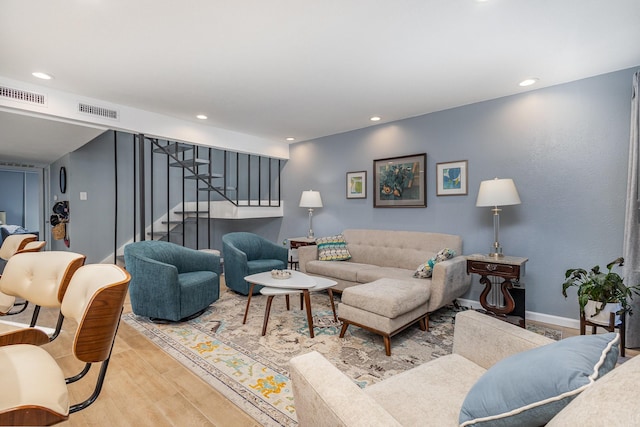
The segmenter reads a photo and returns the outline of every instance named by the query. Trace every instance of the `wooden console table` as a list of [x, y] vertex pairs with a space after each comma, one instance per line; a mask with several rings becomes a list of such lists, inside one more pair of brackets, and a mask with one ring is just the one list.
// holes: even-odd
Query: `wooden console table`
[[[291, 251], [292, 250], [297, 249], [302, 246], [316, 245], [316, 242], [315, 238], [301, 237], [288, 238]], [[292, 257], [294, 256], [290, 253], [288, 262], [291, 269], [298, 270], [299, 262]]]
[[[480, 296], [480, 303], [487, 312], [503, 320], [525, 327], [525, 290], [519, 280], [524, 276], [524, 268], [528, 258], [506, 256], [501, 258], [476, 254], [467, 256], [467, 274], [475, 273], [481, 276], [480, 281], [485, 287]], [[505, 305], [493, 304], [487, 301], [487, 297], [492, 290], [493, 283], [489, 276], [503, 279], [500, 289]]]

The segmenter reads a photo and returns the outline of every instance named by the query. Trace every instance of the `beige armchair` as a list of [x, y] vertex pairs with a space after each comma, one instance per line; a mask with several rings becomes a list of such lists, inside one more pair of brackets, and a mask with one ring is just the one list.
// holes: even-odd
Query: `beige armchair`
[[[109, 361], [130, 279], [130, 275], [123, 269], [117, 266], [108, 264], [93, 264], [79, 268], [72, 278], [62, 301], [61, 310], [64, 315], [76, 321], [78, 325], [72, 345], [72, 353], [77, 360], [85, 363], [85, 367], [79, 374], [67, 378], [55, 359], [44, 349], [35, 345], [21, 344], [0, 347], [0, 377], [4, 383], [0, 390], [0, 425], [49, 425], [68, 419], [69, 415], [91, 405], [98, 397], [106, 374]], [[92, 363], [101, 363], [101, 368], [92, 394], [85, 400], [78, 404], [70, 405], [70, 397], [67, 384], [81, 380], [89, 370]]]
[[[40, 307], [60, 308], [65, 293], [72, 277], [78, 268], [84, 264], [85, 256], [74, 252], [58, 251], [49, 251], [45, 252], [21, 253], [10, 258], [0, 279], [0, 315], [9, 315], [24, 311], [24, 307], [18, 311], [13, 311], [17, 297], [35, 305], [30, 325], [20, 325], [0, 321], [0, 346], [12, 343], [21, 342], [23, 334], [32, 334], [32, 331], [24, 331], [25, 328], [32, 328], [36, 326]], [[61, 312], [51, 340], [56, 338], [61, 328], [64, 317]]]

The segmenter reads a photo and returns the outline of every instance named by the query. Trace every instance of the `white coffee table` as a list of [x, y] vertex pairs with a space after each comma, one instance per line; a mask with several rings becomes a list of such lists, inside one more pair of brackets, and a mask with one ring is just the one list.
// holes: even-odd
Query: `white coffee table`
[[277, 279], [272, 277], [270, 272], [264, 272], [247, 276], [243, 279], [250, 283], [250, 287], [247, 302], [243, 323], [246, 323], [248, 312], [253, 291], [255, 285], [260, 285], [264, 286], [259, 292], [268, 297], [263, 324], [262, 335], [265, 336], [272, 301], [274, 296], [279, 295], [285, 295], [287, 298], [287, 309], [289, 309], [289, 303], [288, 296], [292, 294], [302, 294], [306, 308], [307, 321], [309, 328], [310, 337], [314, 339], [314, 331], [311, 308], [310, 293], [318, 291], [327, 290], [330, 299], [335, 321], [337, 319], [333, 297], [333, 293], [331, 287], [336, 285], [337, 282], [329, 279], [309, 276], [299, 271], [291, 270], [291, 277], [287, 279]]

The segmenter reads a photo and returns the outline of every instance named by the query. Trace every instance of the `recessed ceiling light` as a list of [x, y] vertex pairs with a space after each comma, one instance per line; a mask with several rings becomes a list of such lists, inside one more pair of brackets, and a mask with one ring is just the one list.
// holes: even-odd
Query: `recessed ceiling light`
[[208, 117], [207, 116], [203, 114], [200, 114], [196, 116], [197, 119], [204, 120], [208, 119]]
[[287, 136], [286, 141], [295, 141], [295, 138], [293, 137], [288, 137]]
[[534, 84], [538, 81], [538, 78], [529, 78], [524, 80], [519, 83], [519, 86], [523, 87], [530, 86]]
[[47, 80], [49, 80], [53, 78], [52, 76], [46, 73], [40, 72], [33, 72], [32, 75], [37, 78]]
[[369, 119], [372, 121], [380, 121], [381, 119], [382, 118], [378, 116], [374, 116]]

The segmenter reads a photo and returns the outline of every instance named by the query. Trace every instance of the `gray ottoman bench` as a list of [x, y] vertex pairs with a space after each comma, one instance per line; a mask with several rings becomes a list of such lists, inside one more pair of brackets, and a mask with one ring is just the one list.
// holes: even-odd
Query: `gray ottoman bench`
[[350, 287], [345, 289], [342, 294], [338, 310], [339, 318], [343, 323], [339, 336], [343, 338], [349, 325], [357, 326], [383, 336], [387, 356], [391, 355], [390, 337], [398, 333], [417, 322], [423, 331], [428, 330], [428, 302], [430, 295], [430, 288], [427, 283], [420, 283], [411, 281], [383, 278], [369, 283]]

